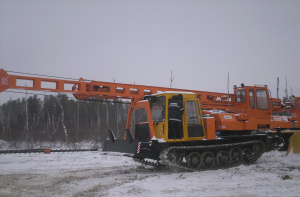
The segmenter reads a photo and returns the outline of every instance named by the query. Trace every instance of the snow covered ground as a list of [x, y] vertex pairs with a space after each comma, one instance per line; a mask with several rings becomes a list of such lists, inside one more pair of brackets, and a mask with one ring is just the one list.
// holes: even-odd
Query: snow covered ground
[[0, 196], [110, 196], [114, 197], [119, 196], [134, 196], [138, 197], [143, 196], [187, 196], [300, 196], [300, 163], [294, 165], [288, 164], [291, 160], [285, 157], [285, 152], [279, 152], [275, 151], [264, 153], [256, 164], [248, 166], [244, 165], [228, 169], [196, 172], [189, 172], [166, 170], [159, 170], [134, 162], [131, 158], [117, 154], [106, 154], [100, 151], [95, 152], [52, 153], [48, 154], [37, 153], [31, 154], [5, 154], [0, 155]]

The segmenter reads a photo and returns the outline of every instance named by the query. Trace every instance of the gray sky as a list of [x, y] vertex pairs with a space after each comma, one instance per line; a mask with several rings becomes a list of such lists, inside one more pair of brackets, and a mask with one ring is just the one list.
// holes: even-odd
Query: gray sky
[[[170, 71], [172, 70], [175, 77], [172, 87], [217, 92], [227, 92], [227, 73], [230, 72], [230, 93], [234, 84], [239, 85], [267, 84], [272, 93], [272, 97], [276, 97], [276, 78], [280, 77], [280, 97], [284, 96], [285, 82], [285, 76], [288, 80], [288, 88], [292, 87], [294, 95], [300, 96], [299, 76], [300, 70], [300, 1], [290, 0], [213, 1], [209, 0], [181, 1], [140, 1], [62, 0], [0, 0], [0, 68], [14, 71], [77, 78], [81, 77], [94, 80], [112, 82], [114, 77], [116, 82], [168, 87], [170, 83]], [[22, 95], [10, 93], [0, 93], [0, 103], [11, 97], [14, 98]]]

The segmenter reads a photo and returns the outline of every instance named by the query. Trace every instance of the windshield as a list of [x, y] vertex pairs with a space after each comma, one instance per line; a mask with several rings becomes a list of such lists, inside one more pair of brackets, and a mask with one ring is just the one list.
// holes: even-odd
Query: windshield
[[269, 109], [269, 104], [268, 100], [267, 91], [262, 89], [257, 89], [256, 92], [257, 105], [257, 109], [263, 109], [261, 110]]
[[235, 93], [236, 102], [238, 103], [245, 102], [245, 90], [237, 90]]
[[157, 97], [154, 102], [151, 102], [151, 110], [152, 118], [154, 122], [160, 121], [164, 121], [165, 119], [165, 97], [163, 96], [159, 97]]
[[294, 109], [296, 108], [296, 102], [295, 98], [292, 98], [291, 101], [291, 108]]

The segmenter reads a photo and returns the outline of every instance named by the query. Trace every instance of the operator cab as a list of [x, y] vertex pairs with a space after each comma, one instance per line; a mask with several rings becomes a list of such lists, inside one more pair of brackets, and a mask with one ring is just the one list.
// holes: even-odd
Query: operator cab
[[238, 87], [234, 86], [234, 90], [235, 104], [236, 109], [235, 113], [238, 114], [247, 114], [247, 119], [243, 120], [246, 121], [256, 121], [257, 123], [257, 128], [253, 128], [256, 129], [263, 129], [270, 128], [270, 121], [272, 113], [272, 108], [269, 106], [273, 106], [272, 105], [270, 101], [269, 92], [267, 86], [256, 85], [254, 86], [244, 86], [244, 84], [241, 84], [241, 87]]
[[266, 86], [247, 86], [245, 87], [242, 83], [242, 86], [238, 88], [236, 87], [234, 87], [235, 102], [237, 104], [244, 104], [248, 103], [249, 107], [253, 108], [251, 109], [264, 110], [268, 110], [270, 109], [270, 105], [269, 100], [268, 90]]
[[[150, 106], [153, 125], [155, 133], [155, 138], [159, 139], [163, 139], [165, 141], [181, 141], [202, 140], [205, 136], [204, 128], [199, 100], [194, 93], [178, 92], [165, 92], [145, 97], [145, 100], [149, 101]], [[144, 136], [148, 136], [149, 131], [149, 127], [148, 123], [137, 123], [135, 129], [135, 137], [140, 138], [138, 137]], [[146, 141], [145, 137], [144, 138], [145, 142]]]

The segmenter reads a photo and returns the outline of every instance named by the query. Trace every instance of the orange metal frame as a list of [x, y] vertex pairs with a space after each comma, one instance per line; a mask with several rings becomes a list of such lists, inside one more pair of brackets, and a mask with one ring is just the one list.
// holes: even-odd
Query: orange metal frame
[[[106, 99], [129, 99], [132, 101], [128, 112], [128, 117], [126, 128], [129, 128], [131, 115], [134, 107], [143, 106], [146, 110], [149, 108], [149, 104], [143, 103], [138, 103], [138, 101], [142, 100], [145, 96], [161, 92], [165, 92], [169, 91], [174, 92], [191, 92], [196, 94], [200, 101], [202, 109], [215, 110], [223, 110], [228, 113], [211, 114], [216, 120], [216, 130], [252, 130], [269, 127], [271, 129], [280, 126], [283, 128], [300, 127], [300, 121], [293, 120], [294, 125], [290, 125], [292, 120], [288, 122], [271, 117], [273, 111], [280, 111], [281, 106], [276, 106], [276, 103], [280, 103], [280, 99], [276, 99], [268, 98], [270, 109], [264, 110], [252, 109], [249, 103], [249, 88], [254, 89], [266, 89], [268, 93], [267, 87], [261, 86], [248, 86], [235, 89], [235, 91], [239, 89], [244, 89], [246, 93], [245, 98], [245, 102], [239, 103], [235, 102], [235, 98], [234, 94], [220, 93], [201, 91], [181, 89], [160, 87], [128, 84], [94, 81], [89, 81], [81, 79], [77, 81], [73, 80], [67, 80], [48, 78], [35, 77], [16, 75], [9, 75], [5, 70], [1, 69], [0, 72], [0, 93], [8, 89], [17, 89], [54, 92], [69, 93], [73, 94], [78, 99], [85, 100], [100, 97]], [[298, 109], [298, 102], [296, 102], [296, 110], [292, 111], [296, 120], [300, 118], [300, 113]], [[19, 81], [28, 83], [30, 85], [23, 85], [19, 83]], [[154, 129], [150, 127], [151, 135], [153, 135]], [[202, 113], [212, 113], [207, 110]], [[51, 88], [47, 85], [52, 84]], [[147, 118], [150, 120], [151, 116]]]
[[[201, 103], [202, 108], [224, 109], [233, 108], [233, 94], [220, 93], [210, 92], [191, 90], [171, 88], [160, 87], [140, 85], [127, 84], [107, 82], [95, 81], [87, 81], [82, 79], [82, 78], [78, 81], [47, 78], [35, 77], [16, 75], [9, 75], [5, 70], [1, 69], [0, 72], [0, 93], [8, 89], [18, 89], [40, 91], [58, 92], [65, 93], [69, 93], [74, 94], [75, 97], [82, 100], [91, 98], [100, 97], [106, 99], [130, 99], [136, 102], [143, 99], [144, 96], [153, 94], [161, 92], [171, 91], [182, 92], [191, 92], [195, 93], [198, 97]], [[18, 83], [19, 79], [21, 81], [25, 81], [33, 85], [19, 85]], [[47, 87], [47, 83], [52, 84], [52, 88]]]

